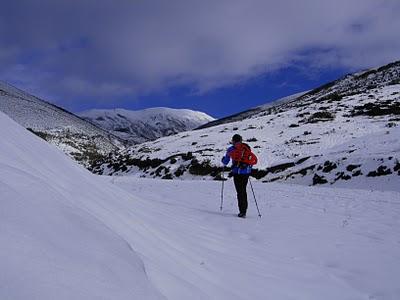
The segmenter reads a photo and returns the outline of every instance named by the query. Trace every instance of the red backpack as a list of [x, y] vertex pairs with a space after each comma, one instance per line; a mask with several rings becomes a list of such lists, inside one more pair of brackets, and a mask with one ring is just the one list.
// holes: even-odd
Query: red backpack
[[247, 164], [252, 166], [253, 165], [257, 164], [258, 160], [256, 155], [253, 153], [248, 145], [244, 143], [238, 143], [234, 145], [235, 149], [234, 150], [230, 152], [229, 157], [230, 155], [231, 159], [239, 163], [242, 163]]

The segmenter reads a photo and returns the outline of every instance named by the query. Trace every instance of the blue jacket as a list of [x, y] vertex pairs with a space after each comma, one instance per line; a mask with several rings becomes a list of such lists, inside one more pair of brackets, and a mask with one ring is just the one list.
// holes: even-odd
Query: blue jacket
[[[252, 166], [250, 165], [245, 164], [241, 163], [241, 164], [233, 160], [232, 161], [232, 173], [235, 175], [239, 174], [242, 175], [250, 175], [252, 170]], [[228, 148], [226, 153], [224, 157], [222, 158], [221, 162], [226, 166], [228, 165], [231, 159], [230, 154], [235, 148], [235, 146], [233, 145]]]

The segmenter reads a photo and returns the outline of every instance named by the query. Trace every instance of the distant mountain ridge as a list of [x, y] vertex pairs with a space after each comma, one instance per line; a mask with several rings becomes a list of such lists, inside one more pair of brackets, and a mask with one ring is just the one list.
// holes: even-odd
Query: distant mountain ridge
[[292, 107], [291, 104], [297, 105], [300, 102], [306, 103], [309, 100], [313, 101], [316, 98], [334, 93], [340, 94], [341, 96], [353, 94], [390, 84], [399, 84], [400, 80], [398, 74], [400, 66], [400, 60], [392, 63], [379, 67], [358, 72], [353, 74], [349, 74], [343, 77], [323, 85], [315, 89], [290, 95], [266, 104], [214, 121], [199, 127], [199, 129], [215, 126], [232, 122], [239, 121], [256, 116], [259, 113], [265, 113], [272, 109], [277, 110], [281, 110]]
[[125, 140], [129, 141], [136, 144], [175, 134], [181, 132], [191, 130], [216, 119], [204, 113], [187, 109], [175, 109], [159, 107], [135, 111], [123, 109], [94, 109], [78, 113], [79, 116]]
[[59, 148], [69, 156], [90, 170], [92, 165], [98, 160], [116, 150], [122, 149], [127, 145], [135, 144], [192, 129], [215, 119], [204, 113], [186, 109], [154, 108], [138, 111], [131, 111], [122, 109], [104, 110], [89, 110], [78, 116], [64, 109], [21, 90], [9, 84], [0, 81], [0, 110], [9, 116], [22, 126]]
[[222, 169], [220, 159], [224, 153], [233, 134], [240, 133], [251, 146], [260, 159], [253, 176], [265, 182], [280, 181], [307, 184], [327, 184], [344, 185], [350, 182], [354, 185], [361, 181], [367, 181], [363, 186], [380, 184], [383, 188], [389, 181], [398, 180], [400, 173], [399, 151], [400, 145], [400, 61], [377, 68], [349, 75], [307, 92], [256, 108], [219, 120], [206, 124], [199, 129], [141, 144], [115, 153], [95, 166], [93, 171], [100, 174], [117, 175], [127, 174], [140, 177], [159, 177], [167, 179], [186, 178], [207, 178], [220, 179]]

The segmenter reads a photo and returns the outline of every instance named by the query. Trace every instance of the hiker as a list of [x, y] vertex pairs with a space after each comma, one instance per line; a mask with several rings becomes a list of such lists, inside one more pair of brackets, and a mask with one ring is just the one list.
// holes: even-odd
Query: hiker
[[235, 188], [237, 193], [237, 196], [239, 212], [238, 217], [245, 218], [247, 210], [248, 205], [247, 198], [247, 186], [252, 169], [252, 165], [257, 164], [257, 158], [251, 151], [250, 146], [242, 142], [242, 137], [238, 134], [234, 134], [231, 141], [232, 146], [229, 147], [225, 155], [222, 159], [222, 163], [227, 166], [232, 158], [232, 170], [230, 174], [233, 175]]

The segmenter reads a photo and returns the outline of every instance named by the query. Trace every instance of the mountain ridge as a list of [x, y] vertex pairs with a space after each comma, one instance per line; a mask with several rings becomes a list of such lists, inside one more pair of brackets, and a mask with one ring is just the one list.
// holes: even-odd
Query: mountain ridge
[[[136, 115], [137, 124], [129, 124], [135, 128], [138, 138], [134, 137], [122, 127], [122, 132], [114, 131], [110, 128], [104, 128], [90, 118], [77, 115], [65, 109], [33, 95], [5, 82], [0, 81], [0, 109], [22, 126], [60, 149], [73, 159], [90, 170], [90, 166], [102, 157], [106, 157], [112, 152], [123, 148], [128, 145], [155, 139], [161, 136], [173, 134], [194, 128], [214, 119], [204, 113], [185, 109], [178, 110], [167, 108], [153, 108], [136, 112], [120, 109], [113, 110], [128, 123], [128, 119], [122, 114]], [[107, 110], [92, 110], [85, 113], [104, 112]], [[147, 121], [142, 117], [146, 112]]]
[[[321, 184], [339, 184], [365, 180], [376, 187], [377, 177], [388, 178], [392, 181], [400, 175], [398, 159], [399, 136], [400, 106], [400, 61], [391, 64], [341, 78], [276, 105], [270, 105], [237, 114], [238, 120], [225, 120], [217, 125], [202, 128], [149, 142], [115, 153], [106, 160], [97, 164], [93, 170], [99, 174], [116, 175], [128, 174], [132, 176], [169, 179], [188, 178], [198, 178], [221, 179], [221, 168], [220, 158], [224, 153], [231, 137], [235, 133], [240, 133], [258, 156], [260, 162], [253, 174], [255, 178], [266, 182], [277, 181], [298, 183], [310, 185]], [[380, 147], [374, 147], [375, 139]], [[388, 151], [380, 148], [387, 146]], [[341, 150], [333, 150], [338, 146]], [[361, 165], [353, 169], [353, 165]], [[369, 148], [364, 152], [363, 147]], [[373, 154], [367, 155], [368, 150]]]
[[22, 126], [64, 151], [69, 156], [83, 165], [87, 167], [96, 159], [100, 156], [107, 155], [111, 152], [122, 147], [124, 141], [108, 132], [86, 121], [63, 108], [41, 99], [4, 82], [0, 82], [0, 111], [2, 111]]
[[[199, 127], [198, 129], [201, 129], [214, 126], [236, 121], [242, 120], [257, 113], [261, 113], [269, 109], [274, 108], [278, 108], [282, 106], [290, 105], [291, 102], [295, 102], [298, 100], [305, 100], [315, 95], [320, 91], [326, 90], [334, 86], [340, 82], [350, 80], [354, 78], [359, 79], [368, 79], [368, 76], [373, 74], [378, 73], [390, 68], [400, 68], [400, 61], [396, 61], [386, 65], [369, 69], [364, 70], [351, 74], [347, 74], [337, 79], [324, 84], [311, 90], [306, 91], [297, 93], [280, 98], [263, 105], [256, 107], [222, 118]], [[397, 76], [392, 83], [400, 83], [400, 79]], [[373, 82], [372, 85], [367, 85], [366, 88], [374, 88]], [[283, 100], [288, 99], [287, 102]]]
[[175, 109], [163, 107], [155, 107], [142, 110], [130, 110], [118, 108], [112, 109], [93, 109], [77, 113], [80, 117], [106, 130], [123, 139], [136, 144], [156, 139], [161, 137], [175, 134], [184, 131], [191, 130], [201, 125], [214, 120], [214, 118], [202, 112], [185, 109]]

